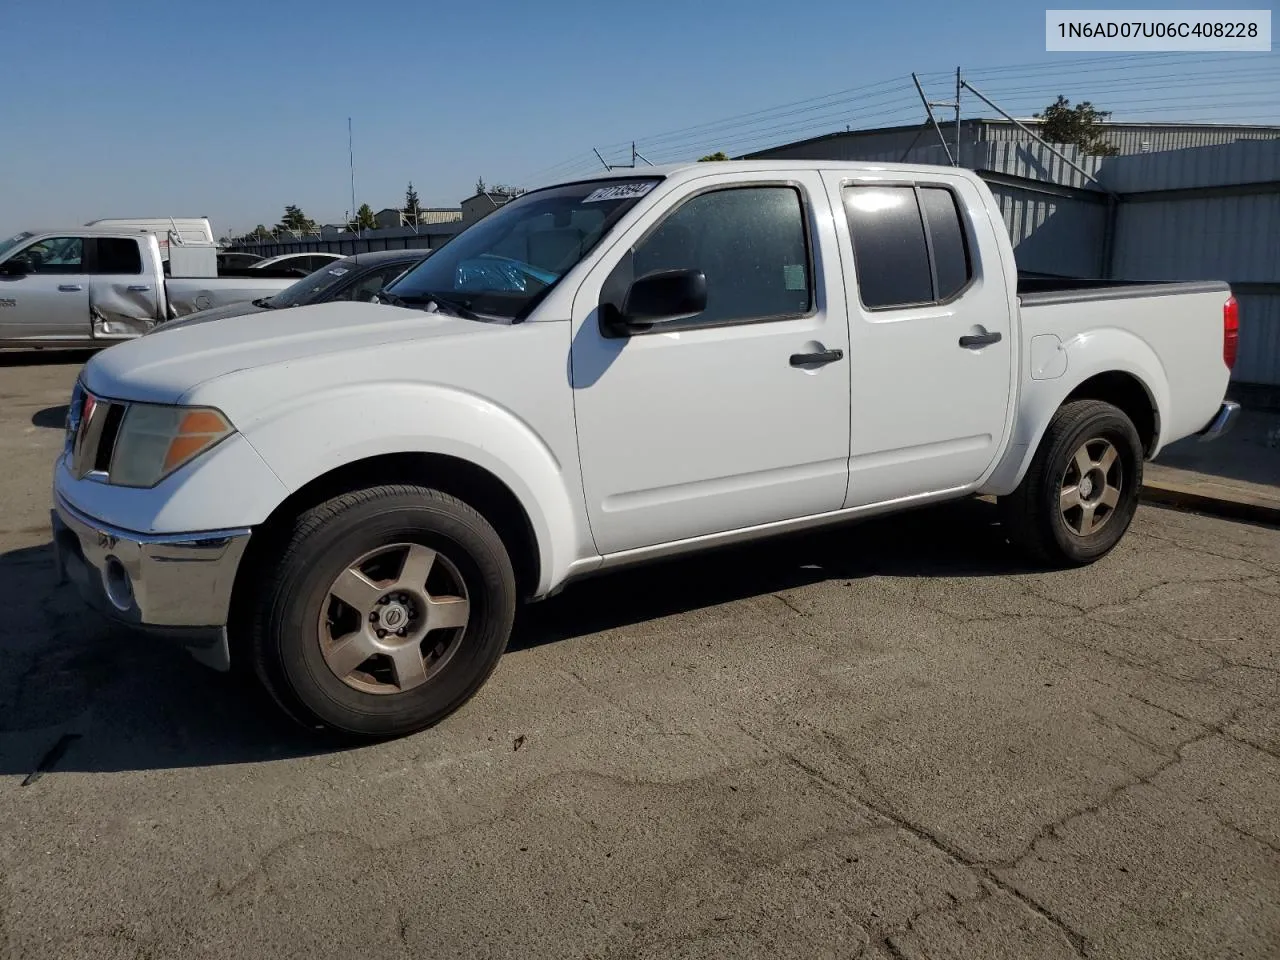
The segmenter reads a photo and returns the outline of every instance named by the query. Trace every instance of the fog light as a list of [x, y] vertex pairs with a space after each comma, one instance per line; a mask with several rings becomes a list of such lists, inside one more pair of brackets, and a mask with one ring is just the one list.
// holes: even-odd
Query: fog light
[[103, 580], [106, 594], [112, 605], [122, 612], [128, 611], [132, 605], [133, 595], [131, 579], [122, 562], [114, 556], [108, 556], [105, 562], [103, 574]]

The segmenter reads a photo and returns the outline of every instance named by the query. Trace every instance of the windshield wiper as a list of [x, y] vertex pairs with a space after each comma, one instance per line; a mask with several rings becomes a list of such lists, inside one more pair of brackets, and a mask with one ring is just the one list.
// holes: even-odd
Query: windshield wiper
[[379, 291], [375, 296], [378, 302], [394, 306], [404, 307], [409, 305], [403, 299], [395, 295], [385, 291]]
[[[442, 307], [462, 318], [477, 321], [484, 321], [482, 317], [463, 303], [451, 298], [435, 293], [429, 293], [422, 296], [416, 296], [404, 298], [397, 297], [398, 305], [426, 307], [434, 303], [438, 309]], [[379, 294], [380, 299], [383, 294]]]

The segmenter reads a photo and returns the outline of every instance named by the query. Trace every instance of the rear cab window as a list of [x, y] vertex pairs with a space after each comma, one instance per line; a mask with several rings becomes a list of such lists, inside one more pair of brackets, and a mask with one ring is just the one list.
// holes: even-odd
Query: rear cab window
[[960, 207], [952, 190], [946, 187], [922, 184], [883, 185], [857, 184], [844, 187], [843, 198], [853, 246], [859, 297], [864, 308], [871, 310], [897, 309], [942, 304], [961, 294], [974, 276], [968, 237]]

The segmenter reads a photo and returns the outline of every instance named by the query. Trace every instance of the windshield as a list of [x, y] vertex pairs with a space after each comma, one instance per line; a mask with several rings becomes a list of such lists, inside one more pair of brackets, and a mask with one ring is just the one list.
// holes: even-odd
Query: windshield
[[0, 258], [2, 258], [13, 248], [34, 235], [30, 232], [22, 232], [0, 242]]
[[590, 252], [612, 225], [659, 182], [658, 177], [612, 181], [593, 181], [538, 190], [511, 201], [457, 235], [421, 264], [386, 287], [387, 292], [410, 306], [436, 300], [447, 310], [451, 304], [476, 313], [511, 320], [523, 320], [569, 270]]
[[355, 261], [348, 258], [327, 264], [271, 297], [265, 302], [272, 308], [285, 308], [313, 303], [321, 299], [330, 290], [346, 280], [355, 266]]

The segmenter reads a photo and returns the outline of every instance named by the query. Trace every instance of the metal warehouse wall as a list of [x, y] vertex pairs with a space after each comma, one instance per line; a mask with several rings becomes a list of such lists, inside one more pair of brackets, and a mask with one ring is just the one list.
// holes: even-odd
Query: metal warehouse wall
[[1231, 283], [1240, 303], [1241, 325], [1239, 358], [1232, 377], [1235, 381], [1280, 387], [1280, 141], [1239, 143], [1151, 155], [1115, 158], [1104, 165], [1101, 177], [1110, 187], [1123, 192], [1125, 200], [1118, 209], [1113, 276], [1137, 279], [1222, 279]]
[[[1121, 155], [1134, 155], [1230, 143], [1240, 140], [1272, 140], [1280, 136], [1280, 131], [1276, 127], [1232, 126], [1129, 125], [1121, 123], [1107, 123], [1104, 138], [1120, 150]], [[976, 134], [979, 138], [989, 141], [1027, 141], [1027, 136], [1007, 121], [984, 120]]]

